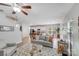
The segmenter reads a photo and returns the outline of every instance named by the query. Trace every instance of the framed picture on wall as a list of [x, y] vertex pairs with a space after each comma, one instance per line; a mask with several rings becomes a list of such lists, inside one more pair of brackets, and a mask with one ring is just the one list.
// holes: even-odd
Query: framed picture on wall
[[14, 27], [12, 26], [0, 25], [0, 30], [1, 32], [8, 31], [14, 31]]

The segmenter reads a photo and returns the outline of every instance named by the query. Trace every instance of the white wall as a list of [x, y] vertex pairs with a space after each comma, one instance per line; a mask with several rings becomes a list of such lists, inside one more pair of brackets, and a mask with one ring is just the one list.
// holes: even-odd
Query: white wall
[[70, 11], [65, 18], [65, 22], [68, 22], [70, 20], [74, 20], [76, 23], [73, 23], [73, 29], [74, 27], [73, 32], [73, 38], [72, 36], [73, 44], [73, 48], [72, 46], [73, 50], [73, 55], [79, 55], [79, 45], [78, 32], [78, 27], [76, 26], [78, 26], [76, 20], [78, 20], [79, 12], [79, 4], [75, 4]]
[[22, 36], [23, 34], [22, 38], [23, 37], [29, 36], [30, 30], [30, 26], [27, 24], [22, 24], [22, 30], [23, 28]]
[[9, 19], [5, 17], [5, 14], [1, 12], [0, 13], [0, 25], [13, 26], [14, 26], [14, 31], [6, 32], [0, 32], [0, 47], [1, 49], [4, 45], [5, 46], [6, 43], [19, 43], [20, 42], [22, 37], [21, 36], [21, 31], [20, 33], [19, 28], [16, 27], [15, 24], [11, 23]]

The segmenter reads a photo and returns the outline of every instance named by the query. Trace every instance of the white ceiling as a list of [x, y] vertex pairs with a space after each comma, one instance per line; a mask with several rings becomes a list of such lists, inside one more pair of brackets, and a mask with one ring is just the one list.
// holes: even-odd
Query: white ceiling
[[[70, 10], [74, 4], [70, 3], [71, 4], [67, 3], [31, 3], [30, 5], [32, 6], [32, 10], [30, 11], [28, 16], [25, 15], [21, 13], [17, 13], [16, 15], [18, 19], [18, 20], [20, 23], [29, 24], [45, 24], [56, 23], [57, 21], [57, 23], [62, 21], [67, 14]], [[6, 15], [11, 14], [12, 10], [12, 8], [0, 6], [0, 9], [5, 9], [5, 13], [6, 13], [8, 14]]]

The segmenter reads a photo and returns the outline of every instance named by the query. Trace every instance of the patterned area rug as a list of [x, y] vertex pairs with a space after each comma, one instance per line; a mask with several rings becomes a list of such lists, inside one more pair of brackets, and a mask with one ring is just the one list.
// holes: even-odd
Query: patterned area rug
[[18, 48], [17, 49], [16, 53], [12, 56], [56, 56], [55, 51], [54, 52], [53, 48], [45, 47], [41, 45], [33, 44], [29, 45], [25, 45]]

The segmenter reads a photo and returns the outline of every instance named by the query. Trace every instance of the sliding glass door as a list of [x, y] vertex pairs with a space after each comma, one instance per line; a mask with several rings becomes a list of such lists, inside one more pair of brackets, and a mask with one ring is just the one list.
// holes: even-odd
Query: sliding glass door
[[76, 56], [79, 55], [79, 42], [78, 35], [79, 37], [78, 33], [79, 35], [78, 30], [78, 21], [77, 20], [73, 20], [68, 22], [69, 26], [69, 37], [68, 35], [70, 42], [70, 55]]

